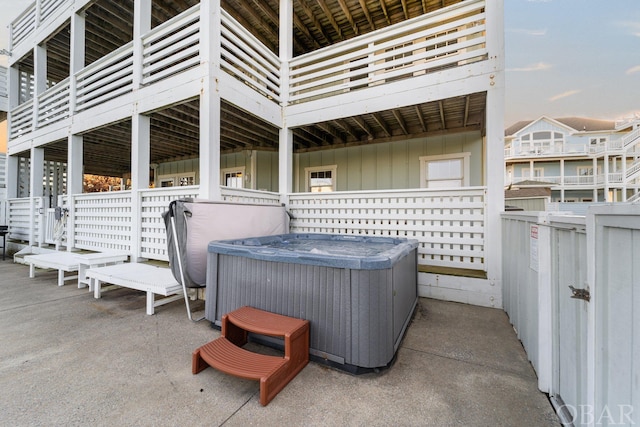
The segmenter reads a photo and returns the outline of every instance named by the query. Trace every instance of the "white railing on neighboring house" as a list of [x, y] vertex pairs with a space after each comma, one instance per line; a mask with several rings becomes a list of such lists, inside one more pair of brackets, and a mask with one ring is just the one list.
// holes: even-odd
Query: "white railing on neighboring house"
[[142, 83], [147, 85], [199, 65], [200, 61], [199, 53], [200, 45], [200, 5], [198, 4], [170, 20], [163, 23], [142, 37], [143, 50], [142, 77]]
[[298, 103], [329, 96], [365, 87], [373, 86], [401, 78], [416, 76], [487, 59], [484, 0], [469, 0], [447, 7], [362, 36], [357, 37], [295, 58], [290, 61], [290, 103]]
[[485, 270], [485, 207], [484, 188], [468, 188], [464, 189], [369, 191], [325, 193], [296, 193], [289, 195], [289, 210], [292, 216], [291, 231], [298, 233], [326, 233], [397, 237], [419, 240], [418, 263], [422, 265], [480, 270]]

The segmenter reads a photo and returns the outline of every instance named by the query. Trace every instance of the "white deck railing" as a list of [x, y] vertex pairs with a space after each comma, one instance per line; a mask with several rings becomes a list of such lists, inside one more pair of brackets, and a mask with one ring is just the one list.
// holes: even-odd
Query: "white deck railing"
[[198, 4], [170, 20], [160, 25], [142, 37], [143, 55], [142, 83], [147, 85], [187, 70], [200, 64], [199, 50], [200, 46], [200, 5]]
[[485, 230], [484, 188], [465, 189], [373, 191], [321, 193], [294, 193], [289, 196], [289, 210], [293, 217], [291, 221], [291, 231], [298, 233], [328, 233], [399, 237], [419, 240], [418, 262], [422, 265], [481, 270], [485, 270], [485, 252], [484, 248]]
[[228, 73], [242, 81], [259, 93], [275, 102], [280, 102], [280, 75], [281, 63], [278, 57], [261, 43], [246, 29], [234, 19], [226, 11], [222, 10], [221, 15], [221, 68]]
[[39, 127], [45, 126], [70, 117], [69, 100], [70, 79], [67, 78], [53, 86], [49, 89], [39, 96], [39, 103], [38, 126]]
[[131, 92], [133, 87], [133, 42], [130, 42], [123, 46], [85, 68], [76, 74], [76, 111], [82, 111], [115, 98], [123, 94]]
[[[353, 90], [375, 86], [400, 79], [410, 78], [449, 68], [462, 66], [487, 59], [485, 13], [485, 0], [468, 0], [353, 39], [294, 58], [290, 63], [290, 84], [288, 88], [281, 88], [281, 63], [278, 57], [225, 11], [221, 11], [220, 43], [220, 69], [233, 76], [269, 100], [280, 104], [283, 91], [288, 90], [290, 102], [298, 103], [331, 96]], [[134, 83], [134, 51], [133, 40], [71, 76], [73, 81], [60, 83], [39, 96], [41, 101], [35, 114], [38, 128], [53, 123], [69, 115], [95, 107], [115, 98], [132, 92]], [[142, 86], [148, 86], [196, 67], [202, 63], [201, 52], [202, 23], [200, 6], [196, 5], [162, 24], [142, 36], [141, 79]], [[33, 130], [34, 102], [28, 101], [11, 111], [10, 139], [15, 139]], [[35, 8], [33, 7], [12, 24], [18, 43], [36, 28]], [[41, 3], [39, 7], [65, 7], [70, 2], [62, 0], [49, 0]], [[76, 89], [76, 101], [67, 103], [74, 84]], [[74, 105], [74, 111], [67, 111], [66, 105]]]
[[474, 0], [463, 2], [371, 33], [294, 58], [290, 63], [290, 103], [303, 102], [352, 90], [380, 84], [396, 79], [416, 76], [487, 59], [484, 0]]
[[11, 111], [11, 114], [9, 124], [9, 135], [10, 139], [17, 138], [33, 131], [33, 99], [30, 99]]
[[13, 48], [32, 35], [36, 28], [36, 2], [35, 2], [29, 7], [12, 22], [9, 27], [10, 27], [11, 43]]

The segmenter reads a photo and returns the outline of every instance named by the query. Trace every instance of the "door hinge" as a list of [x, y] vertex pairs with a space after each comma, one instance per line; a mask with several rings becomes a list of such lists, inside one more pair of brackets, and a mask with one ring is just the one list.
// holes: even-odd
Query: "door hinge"
[[570, 290], [572, 291], [572, 295], [571, 298], [580, 299], [584, 300], [588, 302], [590, 301], [590, 294], [589, 290], [585, 289], [579, 289], [575, 288], [571, 285], [569, 285]]

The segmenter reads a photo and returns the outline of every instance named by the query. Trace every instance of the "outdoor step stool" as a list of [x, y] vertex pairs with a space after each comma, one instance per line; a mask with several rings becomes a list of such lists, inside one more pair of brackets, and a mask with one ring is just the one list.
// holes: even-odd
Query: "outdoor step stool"
[[[285, 316], [246, 306], [226, 314], [222, 318], [222, 329], [220, 337], [196, 349], [192, 356], [192, 373], [196, 374], [210, 366], [222, 372], [242, 378], [260, 381], [260, 404], [265, 406], [305, 367], [309, 359], [309, 321]], [[284, 357], [265, 355], [248, 351], [240, 347], [247, 343], [249, 332], [261, 335], [284, 338]]]

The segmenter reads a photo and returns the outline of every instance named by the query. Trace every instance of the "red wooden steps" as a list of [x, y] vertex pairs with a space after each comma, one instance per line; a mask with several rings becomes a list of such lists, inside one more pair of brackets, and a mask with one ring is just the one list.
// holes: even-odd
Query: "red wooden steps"
[[[245, 306], [224, 315], [222, 319], [222, 332], [220, 337], [196, 349], [192, 357], [192, 373], [196, 374], [209, 366], [234, 376], [260, 381], [260, 403], [265, 406], [307, 365], [309, 358], [309, 321], [288, 317]], [[272, 356], [254, 353], [241, 348], [246, 343], [249, 332], [267, 336], [282, 337], [284, 341], [284, 357]]]

